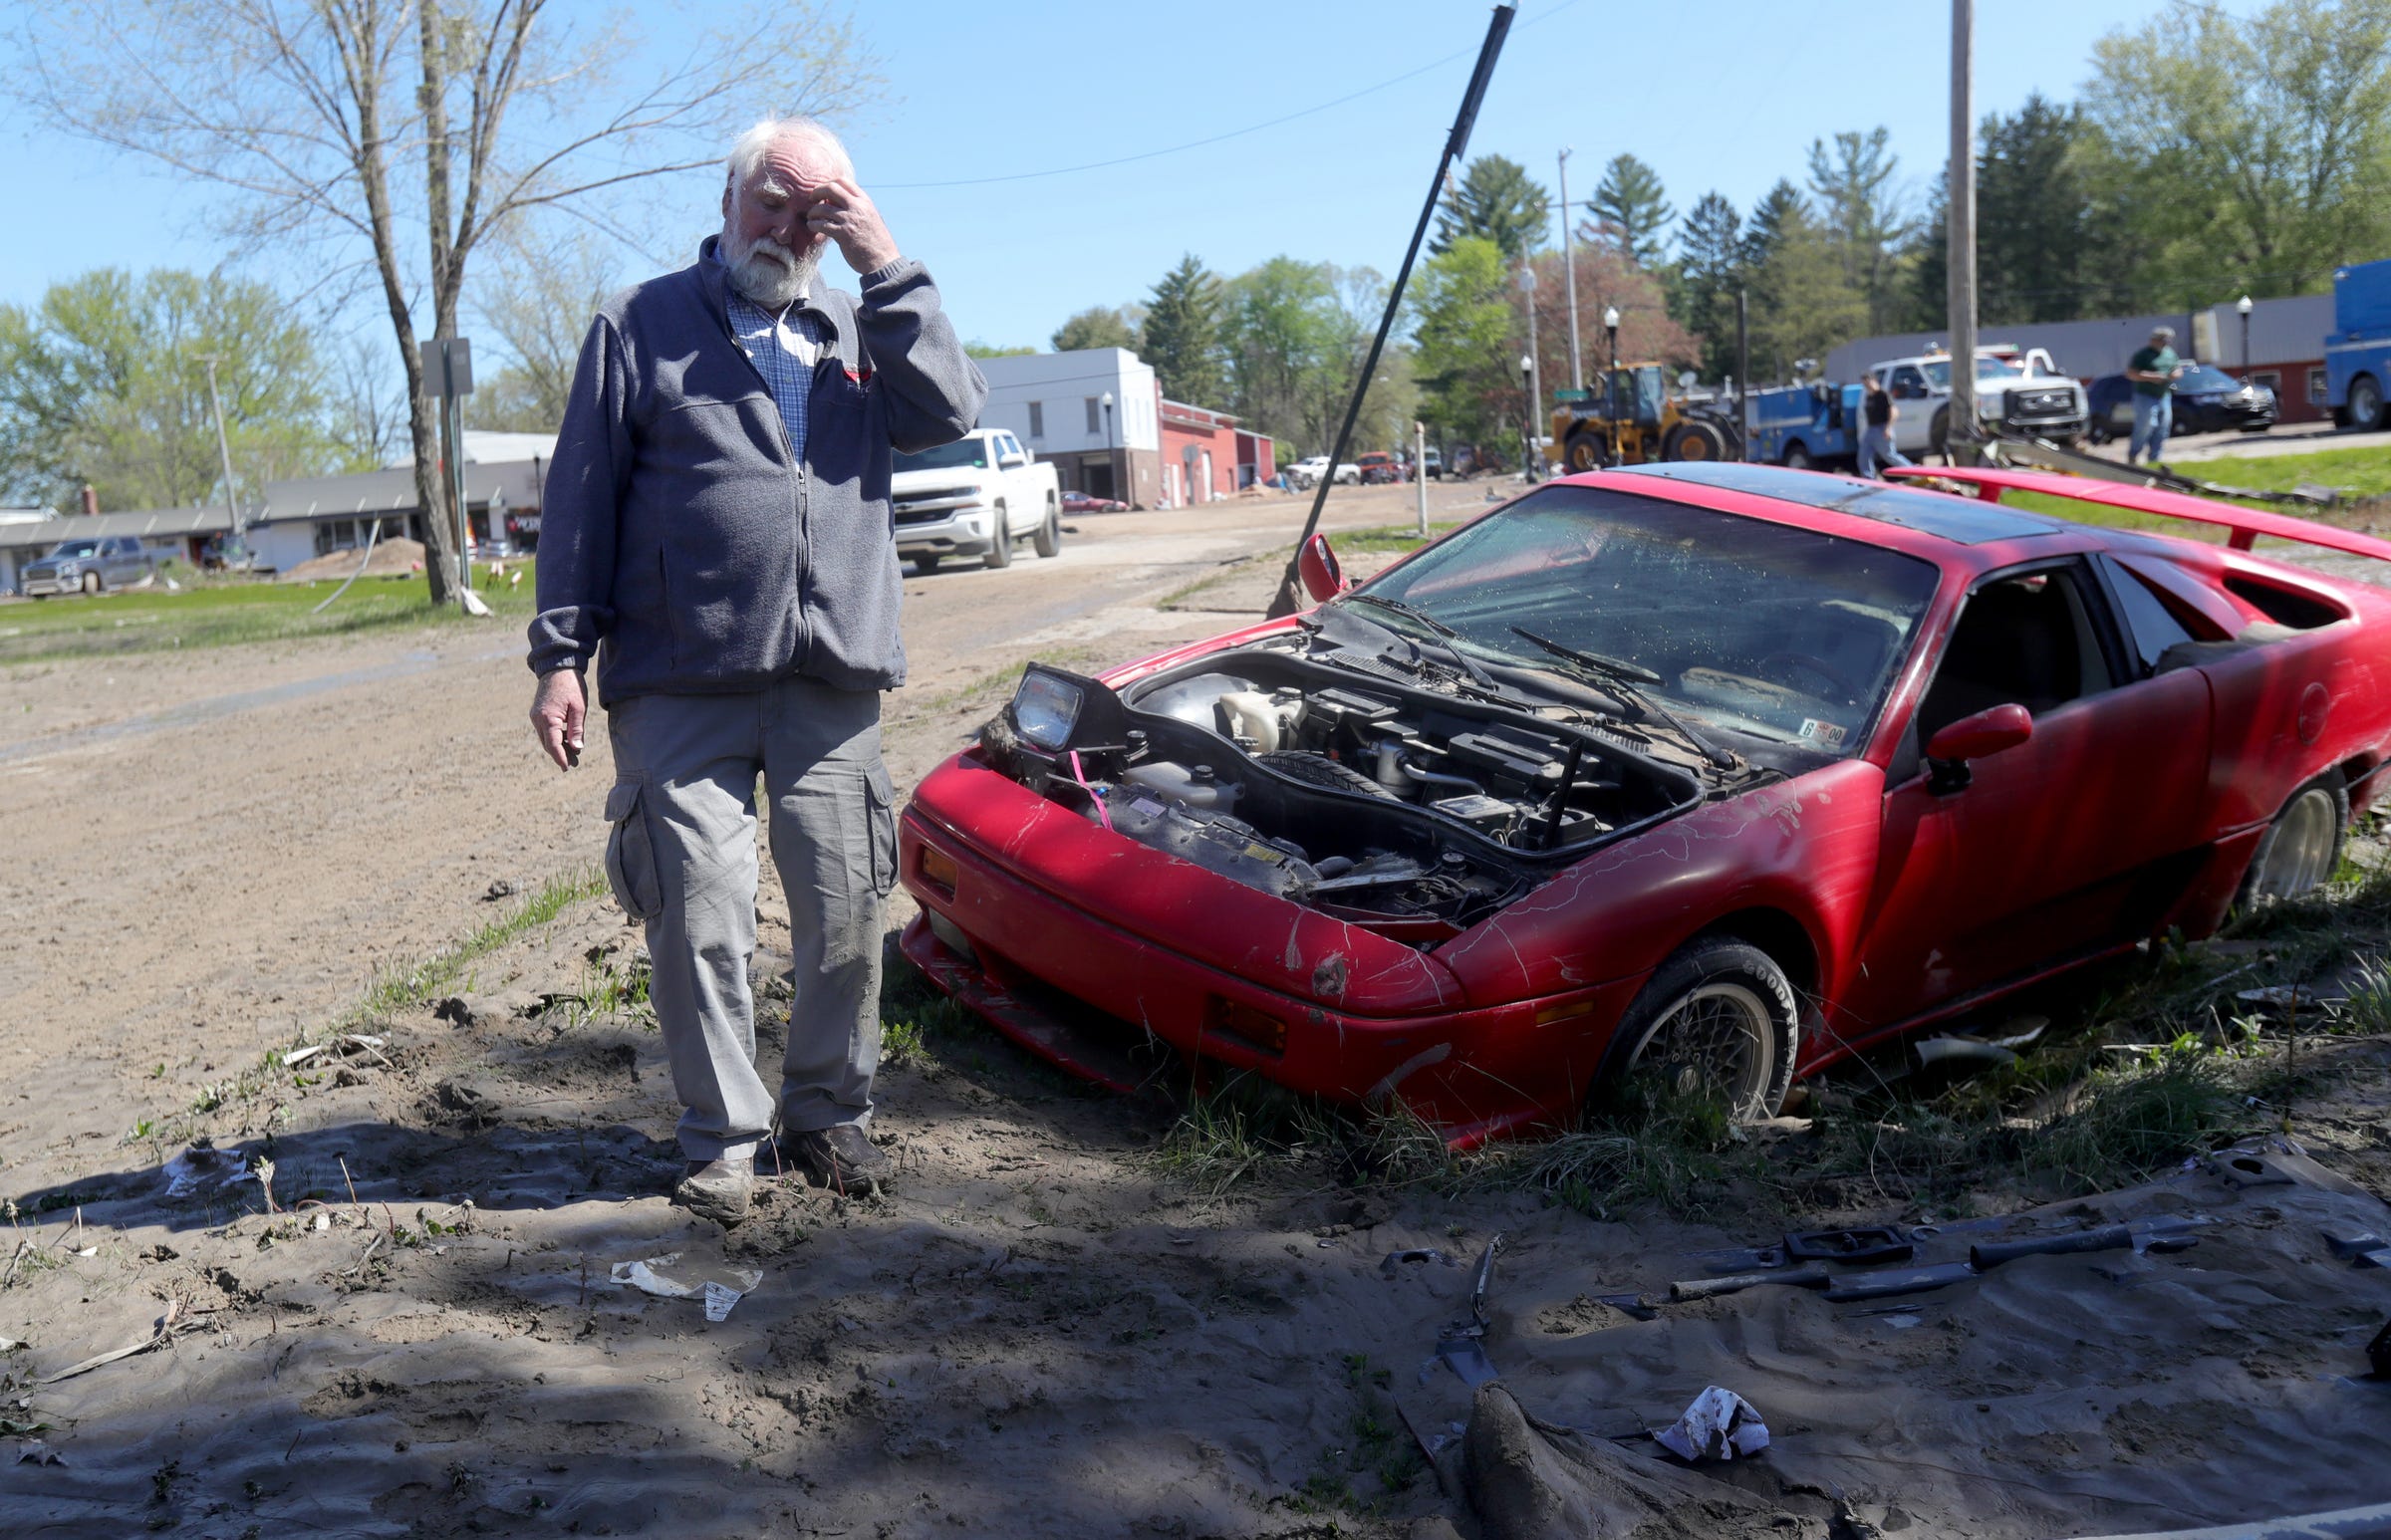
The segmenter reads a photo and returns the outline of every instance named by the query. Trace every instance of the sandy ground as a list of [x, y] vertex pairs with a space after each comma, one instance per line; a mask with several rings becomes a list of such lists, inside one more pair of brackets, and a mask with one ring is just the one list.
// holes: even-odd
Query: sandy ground
[[[351, 1009], [375, 975], [463, 935], [505, 909], [491, 884], [530, 888], [595, 860], [606, 757], [562, 777], [533, 757], [518, 644], [509, 634], [444, 631], [25, 667], [0, 676], [0, 792], [16, 841], [0, 891], [18, 944], [0, 1017], [0, 1189], [14, 1200], [0, 1304], [0, 1532], [11, 1534], [1434, 1535], [1482, 1531], [1461, 1473], [1469, 1392], [1430, 1356], [1482, 1248], [1501, 1233], [1485, 1347], [1522, 1409], [1652, 1466], [1650, 1445], [1609, 1438], [1666, 1421], [1708, 1383], [1737, 1389], [1767, 1414], [1776, 1447], [1739, 1475], [1745, 1517], [1648, 1533], [1824, 1533], [1840, 1502], [1845, 1532], [2035, 1537], [2161, 1528], [2391, 1498], [2378, 1458], [2385, 1389], [2350, 1379], [2391, 1301], [2391, 1276], [2331, 1260], [2321, 1229], [2391, 1229], [2380, 1201], [2301, 1160], [2267, 1157], [2262, 1186], [2197, 1169], [2153, 1188], [2009, 1218], [1997, 1236], [2167, 1214], [2205, 1219], [2190, 1252], [2035, 1257], [1882, 1314], [1775, 1287], [1632, 1318], [1598, 1300], [1705, 1272], [1698, 1250], [1771, 1238], [1668, 1223], [1607, 1224], [1533, 1198], [1266, 1183], [1221, 1200], [1160, 1176], [1152, 1158], [1168, 1110], [1083, 1091], [983, 1035], [949, 1039], [886, 1073], [880, 1130], [906, 1172], [897, 1196], [853, 1204], [788, 1179], [728, 1238], [666, 1206], [674, 1114], [658, 1036], [638, 1011], [589, 1017], [570, 1001], [630, 962], [639, 938], [607, 901], [583, 901], [475, 963], [454, 1004], [400, 1014], [380, 1050], [324, 1059], [195, 1117], [193, 1101]], [[889, 759], [908, 785], [990, 712], [1025, 656], [1108, 662], [1225, 628], [1267, 585], [1223, 567], [1294, 527], [1301, 505], [1280, 499], [1166, 515], [1082, 516], [1062, 559], [908, 581], [915, 684], [890, 702]], [[724, 1320], [613, 1281], [617, 1266], [677, 1253], [685, 1276], [762, 1275]], [[272, 1215], [256, 1182], [205, 1181], [169, 1197], [166, 1168], [191, 1130], [274, 1162]], [[1408, 518], [1409, 488], [1339, 494], [1331, 528]], [[2340, 1125], [2391, 1149], [2379, 1094], [2335, 1107]], [[767, 888], [758, 979], [769, 980], [786, 913]], [[1432, 491], [1439, 518], [1482, 507], [1480, 486]], [[1963, 1254], [1971, 1232], [1930, 1236], [1923, 1262]], [[152, 1341], [149, 1351], [59, 1379], [95, 1355]], [[2348, 1052], [2381, 1086], [2381, 1044]], [[1445, 1258], [1381, 1266], [1404, 1247]]]

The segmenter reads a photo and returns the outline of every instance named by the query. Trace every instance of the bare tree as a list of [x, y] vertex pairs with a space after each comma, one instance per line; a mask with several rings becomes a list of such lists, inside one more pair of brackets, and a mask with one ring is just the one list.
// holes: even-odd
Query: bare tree
[[621, 285], [623, 275], [617, 259], [597, 232], [579, 224], [563, 229], [524, 226], [506, 231], [473, 284], [471, 307], [512, 358], [503, 369], [478, 379], [470, 413], [478, 426], [552, 433], [560, 423], [589, 320], [603, 300]]
[[671, 46], [641, 39], [620, 19], [584, 26], [549, 0], [61, 0], [29, 11], [17, 31], [20, 95], [48, 126], [146, 157], [174, 173], [225, 189], [229, 229], [249, 250], [297, 242], [327, 275], [366, 269], [381, 293], [405, 378], [418, 504], [427, 514], [427, 581], [435, 604], [452, 600], [459, 561], [439, 470], [438, 428], [420, 377], [418, 337], [453, 338], [466, 271], [477, 246], [535, 209], [593, 205], [638, 183], [713, 162], [734, 123], [770, 112], [839, 117], [878, 97], [876, 67], [830, 0], [715, 7], [713, 28]]

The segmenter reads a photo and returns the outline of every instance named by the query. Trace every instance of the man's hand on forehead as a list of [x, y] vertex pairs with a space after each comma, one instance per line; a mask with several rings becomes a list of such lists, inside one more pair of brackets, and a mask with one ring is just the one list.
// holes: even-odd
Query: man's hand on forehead
[[874, 203], [850, 176], [822, 179], [798, 194], [809, 229], [837, 242], [845, 259], [860, 274], [872, 272], [896, 260], [901, 253]]

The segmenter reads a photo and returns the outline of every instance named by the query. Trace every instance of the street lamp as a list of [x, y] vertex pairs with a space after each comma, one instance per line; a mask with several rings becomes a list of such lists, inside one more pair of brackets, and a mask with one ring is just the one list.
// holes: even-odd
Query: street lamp
[[1525, 406], [1523, 435], [1525, 451], [1523, 462], [1523, 480], [1531, 484], [1536, 481], [1536, 462], [1539, 457], [1535, 416], [1535, 403], [1532, 385], [1534, 363], [1533, 355], [1523, 354], [1519, 361]]
[[2241, 361], [2247, 375], [2251, 362], [2250, 337], [2251, 316], [2255, 306], [2251, 297], [2245, 294], [2236, 302], [2241, 321]]
[[1610, 370], [1607, 385], [1609, 405], [1606, 415], [1609, 426], [1609, 464], [1614, 467], [1620, 464], [1618, 371], [1619, 367], [1618, 336], [1620, 313], [1615, 305], [1606, 305], [1603, 318], [1608, 340]]
[[1113, 439], [1112, 420], [1114, 397], [1112, 391], [1106, 390], [1100, 397], [1104, 418], [1108, 468], [1108, 478], [1113, 484], [1109, 495], [1122, 502], [1134, 504], [1134, 499], [1120, 498], [1119, 494], [1122, 478]]

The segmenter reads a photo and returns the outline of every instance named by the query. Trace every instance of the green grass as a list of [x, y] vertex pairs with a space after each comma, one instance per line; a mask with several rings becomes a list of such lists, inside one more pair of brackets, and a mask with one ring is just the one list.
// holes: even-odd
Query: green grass
[[[463, 619], [456, 607], [431, 607], [421, 575], [361, 579], [321, 616], [309, 613], [339, 588], [337, 581], [291, 584], [249, 579], [207, 579], [173, 593], [161, 586], [88, 598], [80, 596], [0, 604], [0, 663], [199, 647], [405, 627], [448, 624]], [[527, 618], [534, 612], [532, 565], [526, 561], [521, 585], [483, 583], [478, 591], [500, 619]]]
[[[2332, 523], [2353, 522], [2363, 525], [2384, 511], [2367, 505], [2391, 496], [2391, 448], [2346, 448], [2305, 454], [2274, 456], [2234, 455], [2182, 464], [2175, 469], [2196, 479], [2258, 491], [2288, 491], [2303, 486], [2328, 486], [2343, 493], [2343, 502], [2334, 510], [2319, 510], [2251, 502], [2252, 506]], [[2023, 492], [2006, 492], [2001, 504], [2079, 522], [2223, 543], [2230, 533], [2225, 529], [2117, 507]], [[2259, 549], [2281, 545], [2268, 539]]]
[[[1424, 543], [1417, 533], [1416, 522], [1330, 533], [1332, 547], [1340, 552], [1407, 552], [1418, 548]], [[1464, 523], [1464, 519], [1444, 519], [1431, 521], [1429, 540], [1436, 539]]]

